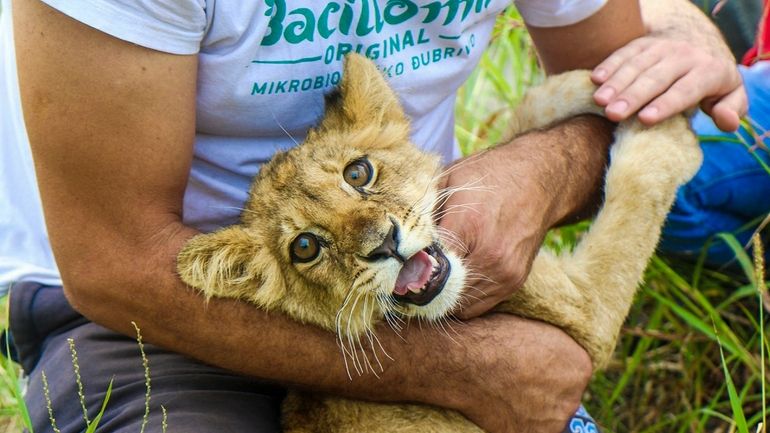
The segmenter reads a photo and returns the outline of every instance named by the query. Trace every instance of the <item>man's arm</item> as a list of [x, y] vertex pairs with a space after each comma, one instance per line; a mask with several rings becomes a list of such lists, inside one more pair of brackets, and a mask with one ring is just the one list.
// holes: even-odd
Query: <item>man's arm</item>
[[[399, 362], [386, 362], [380, 380], [369, 374], [349, 381], [333, 335], [235, 301], [212, 299], [209, 303], [178, 280], [174, 260], [183, 243], [197, 232], [181, 223], [182, 199], [193, 152], [197, 57], [164, 54], [121, 41], [75, 21], [34, 0], [15, 1], [14, 20], [21, 93], [49, 235], [70, 303], [87, 317], [107, 327], [131, 335], [131, 320], [140, 325], [145, 340], [230, 370], [291, 385], [355, 397], [391, 401], [419, 401], [458, 409], [489, 431], [504, 432], [529, 423], [556, 430], [563, 426], [550, 414], [574, 410], [591, 365], [584, 354], [557, 374], [545, 374], [562, 358], [578, 347], [565, 334], [551, 327], [508, 316], [489, 317], [468, 324], [450, 336], [433, 329], [406, 329], [402, 340], [385, 328], [379, 334], [390, 355]], [[554, 401], [551, 395], [556, 386], [567, 396]], [[545, 423], [531, 418], [536, 415], [550, 417]], [[575, 384], [571, 389], [563, 384], [567, 380]], [[546, 350], [551, 357], [544, 359], [541, 350]], [[541, 411], [527, 410], [540, 405]]]
[[645, 31], [641, 16], [638, 0], [608, 0], [607, 4], [595, 14], [580, 22], [565, 27], [535, 27], [528, 24], [527, 28], [536, 46], [540, 61], [547, 74], [554, 74], [575, 69], [591, 69], [607, 58], [611, 54], [634, 39], [644, 35]]

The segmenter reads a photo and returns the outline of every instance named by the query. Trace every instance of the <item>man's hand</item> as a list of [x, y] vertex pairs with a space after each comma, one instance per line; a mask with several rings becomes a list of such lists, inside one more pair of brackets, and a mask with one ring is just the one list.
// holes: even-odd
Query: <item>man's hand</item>
[[[493, 433], [522, 432], [561, 432], [578, 407], [583, 391], [591, 376], [592, 368], [590, 360], [585, 351], [564, 332], [550, 325], [505, 314], [491, 314], [468, 322], [459, 330], [458, 342], [467, 348], [468, 359], [459, 360], [457, 373], [449, 372], [446, 378], [435, 378], [444, 382], [434, 388], [438, 392], [448, 392], [456, 395], [456, 402], [452, 406], [486, 431]], [[448, 351], [454, 352], [454, 344], [449, 344]]]
[[607, 116], [616, 121], [629, 117], [641, 109], [638, 114], [641, 121], [647, 124], [654, 124], [676, 113], [699, 104], [704, 111], [712, 117], [719, 128], [729, 132], [739, 127], [739, 117], [745, 115], [747, 108], [747, 98], [732, 55], [718, 30], [698, 8], [686, 0], [644, 0], [639, 3], [648, 34], [633, 41], [609, 56], [594, 69], [593, 79], [600, 87], [595, 96], [597, 103], [607, 106]]
[[[464, 305], [458, 315], [465, 319], [477, 316], [491, 309], [524, 283], [535, 255], [543, 241], [547, 230], [547, 215], [550, 211], [550, 206], [539, 185], [534, 185], [528, 175], [531, 169], [511, 170], [511, 161], [498, 157], [500, 152], [487, 151], [462, 160], [449, 169], [443, 187], [449, 190], [456, 190], [443, 206], [440, 226], [455, 235], [447, 238], [446, 243], [462, 256], [469, 271]], [[528, 161], [516, 161], [521, 166]]]
[[457, 190], [447, 201], [439, 212], [440, 226], [455, 234], [447, 237], [446, 243], [463, 257], [470, 270], [466, 302], [457, 316], [465, 319], [483, 314], [505, 299], [525, 281], [531, 264], [548, 230], [554, 225], [587, 216], [596, 208], [612, 129], [608, 121], [592, 116], [581, 116], [547, 130], [523, 135], [506, 144], [459, 161], [448, 170], [443, 182], [443, 187]]
[[627, 118], [638, 111], [638, 117], [645, 124], [652, 125], [700, 103], [701, 109], [712, 117], [719, 128], [725, 131], [735, 131], [739, 125], [739, 118], [747, 112], [747, 96], [733, 58], [687, 41], [658, 35], [650, 35], [635, 40], [611, 55], [593, 70], [592, 78], [600, 87], [595, 94], [595, 99], [598, 104], [606, 107], [607, 116], [612, 120], [619, 121]]

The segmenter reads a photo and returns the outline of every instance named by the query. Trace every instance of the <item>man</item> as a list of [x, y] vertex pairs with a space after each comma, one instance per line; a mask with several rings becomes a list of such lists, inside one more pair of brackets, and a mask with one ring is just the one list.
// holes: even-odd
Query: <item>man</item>
[[[435, 331], [409, 328], [400, 339], [384, 329], [378, 334], [395, 361], [386, 363], [379, 379], [366, 375], [348, 381], [333, 336], [236, 302], [213, 300], [207, 304], [177, 279], [174, 259], [182, 244], [194, 234], [235, 221], [251, 176], [276, 148], [287, 146], [320, 117], [322, 95], [335, 85], [344, 52], [358, 49], [376, 60], [399, 95], [413, 123], [413, 140], [422, 147], [442, 153], [448, 163], [455, 156], [452, 134], [453, 93], [474, 66], [490, 37], [494, 17], [506, 4], [500, 1], [408, 2], [339, 1], [322, 3], [178, 1], [174, 2], [48, 1], [16, 0], [12, 10], [20, 93], [40, 195], [58, 273], [50, 262], [25, 143], [7, 144], [16, 153], [17, 185], [5, 184], [8, 209], [22, 209], [7, 232], [27, 241], [22, 249], [4, 241], [2, 255], [16, 260], [2, 274], [13, 276], [11, 327], [30, 381], [29, 403], [36, 432], [49, 428], [40, 383], [41, 371], [59, 371], [70, 361], [66, 338], [74, 338], [80, 349], [89, 407], [96, 407], [110, 377], [117, 380], [104, 426], [107, 431], [133, 431], [144, 413], [144, 377], [132, 361], [134, 320], [149, 343], [154, 399], [169, 409], [169, 424], [182, 431], [276, 431], [280, 392], [247, 377], [366, 399], [422, 402], [457, 409], [488, 431], [560, 431], [576, 408], [592, 369], [585, 353], [561, 331], [545, 324], [502, 315], [488, 315], [469, 320], [452, 339]], [[745, 107], [740, 81], [717, 33], [688, 4], [664, 1], [645, 1], [644, 16], [651, 35], [608, 57], [644, 32], [637, 2], [629, 0], [589, 0], [566, 6], [557, 2], [519, 2], [547, 71], [600, 65], [594, 79], [605, 84], [596, 96], [616, 121], [646, 106], [642, 119], [653, 123], [706, 97], [713, 117], [726, 128], [734, 128]], [[548, 227], [588, 214], [595, 206], [612, 125], [594, 117], [581, 117], [548, 130], [522, 136], [451, 172], [448, 185], [480, 178], [496, 190], [476, 212], [442, 220], [471, 247], [467, 260], [498, 284], [475, 283], [482, 296], [460, 314], [467, 319], [487, 311], [521, 283]], [[62, 379], [52, 391], [62, 432], [83, 429], [73, 392]], [[149, 417], [152, 428], [159, 428], [159, 410]], [[455, 203], [468, 199], [457, 193]]]

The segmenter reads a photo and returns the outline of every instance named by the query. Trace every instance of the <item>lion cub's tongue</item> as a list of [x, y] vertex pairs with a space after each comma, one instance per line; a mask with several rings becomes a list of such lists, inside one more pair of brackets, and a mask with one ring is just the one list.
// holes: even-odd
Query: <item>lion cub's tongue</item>
[[408, 259], [403, 266], [398, 276], [395, 288], [393, 292], [398, 295], [404, 295], [409, 291], [418, 292], [428, 281], [432, 273], [434, 260], [426, 252], [421, 250]]

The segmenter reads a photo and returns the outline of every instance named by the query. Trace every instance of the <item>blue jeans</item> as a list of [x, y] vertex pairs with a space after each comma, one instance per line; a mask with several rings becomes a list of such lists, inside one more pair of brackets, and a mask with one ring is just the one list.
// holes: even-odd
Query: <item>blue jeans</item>
[[[726, 232], [734, 234], [742, 245], [747, 244], [759, 221], [770, 212], [770, 175], [757, 159], [761, 159], [765, 164], [770, 165], [770, 152], [760, 148], [751, 153], [744, 144], [735, 141], [737, 134], [721, 132], [706, 115], [699, 111], [693, 119], [692, 125], [699, 137], [705, 160], [697, 175], [679, 190], [677, 198], [664, 229], [660, 248], [660, 252], [697, 257], [708, 242], [707, 263], [714, 265], [724, 265], [735, 257], [733, 250], [725, 243], [713, 237], [717, 233]], [[748, 94], [750, 106], [749, 115], [753, 122], [766, 129], [770, 127], [770, 61], [762, 61], [750, 67], [741, 67], [741, 71]], [[750, 147], [755, 144], [755, 138], [742, 128], [738, 133]], [[770, 145], [770, 137], [764, 140], [765, 145]]]

